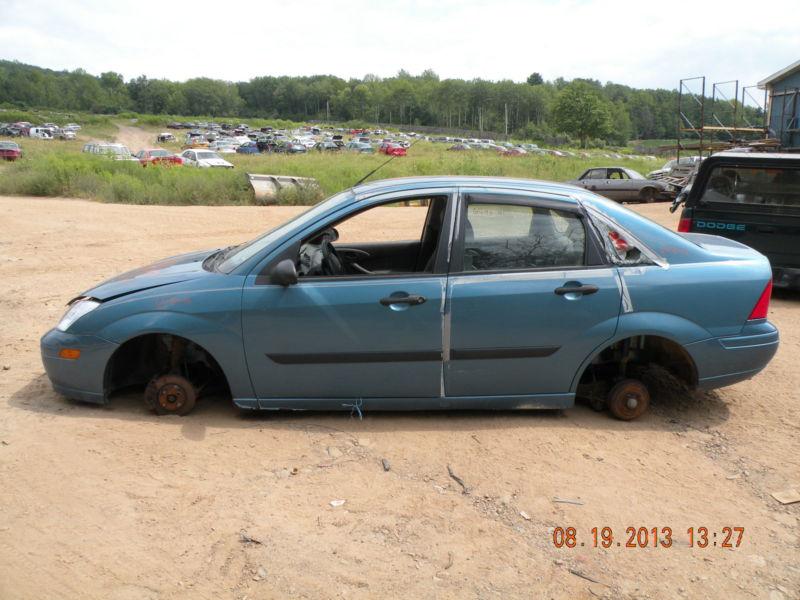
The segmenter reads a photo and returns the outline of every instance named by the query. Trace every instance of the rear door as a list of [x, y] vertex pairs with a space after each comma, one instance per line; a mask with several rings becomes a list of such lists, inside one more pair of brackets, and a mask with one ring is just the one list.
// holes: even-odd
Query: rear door
[[706, 178], [696, 184], [700, 186], [699, 196], [693, 203], [691, 231], [719, 235], [733, 239], [751, 247], [767, 256], [774, 267], [800, 268], [800, 160], [764, 163], [760, 165], [754, 164], [718, 164], [711, 168]]
[[581, 186], [591, 191], [595, 191], [602, 194], [606, 186], [607, 176], [607, 169], [603, 168], [596, 168], [588, 171], [580, 181]]
[[570, 386], [582, 361], [615, 333], [621, 300], [616, 271], [605, 263], [579, 206], [555, 196], [536, 195], [515, 191], [495, 191], [467, 190], [461, 199], [458, 235], [455, 241], [448, 287], [445, 327], [450, 329], [449, 349], [445, 354], [445, 386], [447, 397], [496, 397], [502, 406], [511, 398], [538, 396], [537, 406], [568, 406], [572, 401]]

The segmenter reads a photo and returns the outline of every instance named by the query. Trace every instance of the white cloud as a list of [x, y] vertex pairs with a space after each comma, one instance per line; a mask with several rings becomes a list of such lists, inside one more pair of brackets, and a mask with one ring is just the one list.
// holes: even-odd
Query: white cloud
[[[403, 68], [415, 74], [430, 67], [443, 77], [524, 80], [531, 71], [539, 71], [548, 79], [586, 77], [644, 87], [676, 87], [680, 78], [705, 73], [711, 82], [738, 78], [748, 85], [798, 59], [800, 36], [787, 20], [762, 16], [755, 6], [716, 1], [661, 0], [657, 2], [580, 0], [553, 1], [499, 0], [491, 1], [459, 0], [236, 1], [196, 0], [189, 2], [74, 0], [0, 0], [0, 39], [4, 40], [4, 57], [56, 69], [83, 68], [94, 74], [113, 69], [128, 78], [143, 75], [181, 80], [201, 75], [237, 81], [260, 75], [329, 73], [345, 77], [360, 77], [369, 72], [388, 77]], [[793, 15], [797, 0], [776, 0], [771, 4], [770, 15]]]

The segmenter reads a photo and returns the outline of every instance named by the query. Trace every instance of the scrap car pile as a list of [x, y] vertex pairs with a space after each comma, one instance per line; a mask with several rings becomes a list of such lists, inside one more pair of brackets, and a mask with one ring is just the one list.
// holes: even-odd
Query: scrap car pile
[[[176, 130], [187, 130], [183, 137], [183, 150], [203, 148], [220, 154], [233, 153], [251, 154], [268, 153], [303, 154], [313, 150], [324, 152], [352, 151], [362, 153], [380, 152], [389, 155], [404, 156], [416, 133], [398, 133], [391, 135], [383, 129], [368, 130], [313, 126], [309, 125], [291, 130], [279, 129], [267, 126], [256, 129], [242, 123], [235, 126], [227, 123], [203, 122], [170, 122], [166, 128]], [[175, 133], [163, 132], [157, 136], [157, 142], [176, 141]]]
[[28, 137], [36, 139], [49, 140], [57, 139], [66, 140], [71, 140], [75, 139], [77, 133], [82, 127], [75, 123], [69, 123], [63, 126], [60, 126], [54, 123], [45, 123], [38, 126], [26, 121], [22, 121], [12, 123], [0, 123], [0, 136], [13, 137]]

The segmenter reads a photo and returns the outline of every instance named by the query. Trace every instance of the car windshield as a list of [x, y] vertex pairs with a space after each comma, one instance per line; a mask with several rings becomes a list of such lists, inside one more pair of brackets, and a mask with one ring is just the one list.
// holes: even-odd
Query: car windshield
[[256, 255], [273, 243], [277, 241], [290, 230], [295, 227], [312, 222], [320, 215], [342, 203], [351, 197], [351, 191], [345, 190], [311, 207], [285, 223], [268, 231], [256, 238], [232, 249], [222, 262], [217, 266], [217, 270], [224, 273], [229, 273], [249, 259]]
[[169, 152], [165, 150], [152, 150], [149, 154], [153, 157], [164, 157], [171, 156]]
[[197, 158], [200, 159], [218, 159], [220, 158], [216, 153], [207, 151], [205, 152], [197, 152]]
[[624, 169], [624, 172], [632, 179], [645, 179], [645, 177], [636, 171], [631, 169]]
[[0, 142], [0, 149], [9, 150], [14, 150], [18, 149], [18, 145], [16, 143], [8, 142]]

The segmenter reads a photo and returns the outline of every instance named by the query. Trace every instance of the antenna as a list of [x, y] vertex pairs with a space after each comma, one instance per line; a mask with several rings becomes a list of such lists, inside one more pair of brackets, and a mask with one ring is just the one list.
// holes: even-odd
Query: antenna
[[[390, 158], [368, 173], [351, 187], [355, 187], [359, 185], [387, 164], [396, 158], [399, 155], [394, 155], [390, 157]], [[409, 145], [408, 150], [409, 149], [423, 138], [418, 138], [413, 142]]]

